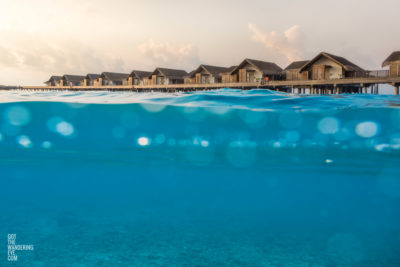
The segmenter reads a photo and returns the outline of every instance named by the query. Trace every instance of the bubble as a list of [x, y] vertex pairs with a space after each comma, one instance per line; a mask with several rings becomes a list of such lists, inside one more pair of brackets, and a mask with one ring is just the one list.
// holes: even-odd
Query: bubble
[[22, 106], [14, 106], [7, 109], [4, 114], [5, 114], [5, 119], [12, 125], [17, 126], [21, 126], [25, 125], [29, 123], [31, 119], [31, 115], [28, 109]]
[[287, 140], [287, 141], [292, 142], [296, 142], [300, 140], [300, 133], [297, 131], [288, 131], [285, 136]]
[[340, 123], [338, 119], [334, 117], [327, 117], [322, 119], [321, 119], [318, 124], [318, 128], [321, 133], [324, 134], [334, 134], [338, 132]]
[[149, 112], [153, 113], [157, 113], [160, 112], [165, 109], [166, 106], [164, 105], [156, 104], [142, 103], [141, 105], [143, 109], [144, 109]]
[[126, 129], [124, 127], [120, 126], [117, 126], [113, 128], [112, 133], [113, 137], [116, 139], [123, 139], [126, 135]]
[[285, 113], [282, 113], [279, 118], [279, 121], [282, 127], [289, 129], [299, 128], [301, 126], [302, 122], [302, 116], [300, 113], [294, 112], [289, 112]]
[[276, 141], [272, 143], [272, 146], [275, 148], [281, 148], [283, 146], [281, 142], [277, 141]]
[[17, 137], [17, 143], [23, 147], [28, 148], [34, 147], [33, 146], [33, 144], [29, 137], [24, 135], [22, 135]]
[[267, 121], [267, 117], [265, 113], [266, 112], [252, 111], [243, 111], [243, 112], [241, 115], [242, 118], [246, 124], [252, 128], [257, 129], [261, 128], [266, 125]]
[[158, 134], [154, 139], [155, 143], [160, 145], [166, 142], [166, 136], [163, 134]]
[[364, 122], [357, 124], [356, 129], [356, 134], [364, 138], [369, 138], [373, 137], [378, 134], [379, 127], [377, 123], [371, 121], [368, 121]]
[[64, 136], [70, 136], [75, 133], [73, 132], [75, 131], [73, 125], [65, 121], [61, 121], [63, 122], [59, 122], [56, 126], [56, 131], [60, 134]]
[[51, 117], [47, 122], [47, 126], [49, 130], [59, 134], [66, 137], [71, 137], [76, 133], [74, 127], [71, 123], [65, 121], [63, 118], [59, 117]]
[[52, 147], [52, 143], [49, 141], [45, 141], [41, 144], [42, 148], [47, 149], [53, 148]]
[[143, 146], [149, 146], [150, 144], [150, 139], [147, 137], [139, 137], [137, 141], [138, 145]]
[[200, 143], [201, 146], [205, 148], [209, 147], [209, 141], [205, 140], [202, 140]]
[[330, 164], [334, 162], [332, 159], [327, 159], [324, 161], [328, 164]]
[[248, 167], [252, 165], [255, 161], [257, 157], [256, 144], [249, 141], [235, 141], [230, 143], [228, 149], [227, 147], [226, 156], [228, 161], [234, 166], [243, 168], [244, 167]]
[[388, 144], [377, 144], [374, 146], [375, 150], [376, 150], [380, 152], [390, 148], [392, 147]]

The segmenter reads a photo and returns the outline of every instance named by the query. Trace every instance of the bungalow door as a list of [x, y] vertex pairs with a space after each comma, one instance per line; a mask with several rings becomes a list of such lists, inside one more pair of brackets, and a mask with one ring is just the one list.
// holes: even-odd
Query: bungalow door
[[239, 82], [243, 82], [242, 83], [246, 82], [246, 73], [247, 73], [246, 69], [240, 69], [239, 72]]
[[313, 66], [313, 79], [316, 80], [324, 80], [325, 78], [325, 66], [323, 65], [317, 65]]
[[196, 81], [196, 84], [201, 84], [202, 83], [201, 78], [202, 78], [202, 74], [200, 73], [196, 73], [195, 77]]

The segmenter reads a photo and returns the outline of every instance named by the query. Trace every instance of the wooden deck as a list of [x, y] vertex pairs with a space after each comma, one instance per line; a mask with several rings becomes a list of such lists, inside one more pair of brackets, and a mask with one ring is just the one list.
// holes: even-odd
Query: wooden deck
[[[53, 86], [25, 86], [0, 88], [2, 90], [18, 89], [27, 90], [62, 90], [85, 91], [95, 91], [99, 90], [108, 91], [125, 91], [148, 92], [152, 91], [167, 92], [172, 92], [210, 90], [225, 88], [243, 89], [244, 90], [257, 88], [261, 88], [287, 92], [293, 92], [296, 88], [301, 92], [305, 92], [306, 88], [310, 90], [310, 93], [319, 94], [325, 94], [347, 92], [357, 93], [362, 92], [359, 88], [364, 88], [363, 92], [366, 93], [366, 87], [373, 86], [379, 84], [389, 84], [395, 87], [395, 93], [399, 95], [400, 77], [369, 77], [367, 78], [351, 78], [341, 79], [319, 80], [307, 80], [285, 81], [270, 81], [266, 83], [227, 83], [205, 84], [180, 84], [162, 85], [140, 86]], [[354, 88], [349, 90], [343, 90], [347, 88]]]

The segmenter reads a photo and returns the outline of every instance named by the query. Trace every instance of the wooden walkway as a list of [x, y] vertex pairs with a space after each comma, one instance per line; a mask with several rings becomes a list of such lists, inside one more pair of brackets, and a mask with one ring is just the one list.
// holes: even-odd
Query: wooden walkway
[[367, 88], [373, 86], [380, 84], [389, 84], [395, 87], [395, 94], [399, 95], [400, 77], [369, 77], [367, 78], [351, 78], [341, 79], [319, 80], [307, 80], [285, 81], [270, 81], [266, 83], [228, 83], [206, 84], [184, 84], [162, 85], [140, 86], [57, 86], [53, 87], [49, 86], [32, 86], [6, 87], [0, 88], [0, 90], [20, 89], [27, 90], [62, 90], [85, 91], [96, 91], [100, 90], [107, 91], [123, 91], [146, 92], [156, 91], [161, 92], [184, 92], [219, 89], [224, 88], [242, 89], [244, 90], [257, 88], [270, 89], [285, 92], [295, 92], [295, 89], [301, 93], [308, 89], [311, 94], [338, 94], [343, 92], [360, 93], [367, 93]]

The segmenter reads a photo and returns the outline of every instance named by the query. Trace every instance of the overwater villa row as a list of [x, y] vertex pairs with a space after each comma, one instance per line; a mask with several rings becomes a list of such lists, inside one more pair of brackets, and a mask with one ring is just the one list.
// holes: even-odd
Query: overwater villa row
[[252, 87], [280, 89], [284, 91], [293, 91], [303, 92], [307, 89], [311, 93], [366, 92], [368, 87], [372, 87], [377, 84], [386, 83], [395, 86], [397, 95], [400, 87], [400, 51], [392, 53], [382, 64], [383, 68], [388, 66], [389, 70], [370, 71], [366, 70], [345, 58], [324, 52], [320, 53], [311, 60], [293, 62], [283, 69], [275, 63], [251, 59], [245, 59], [237, 65], [228, 67], [201, 65], [189, 73], [184, 70], [164, 68], [157, 68], [153, 71], [134, 70], [129, 73], [122, 73], [104, 72], [100, 74], [74, 75], [52, 76], [45, 84], [49, 87], [92, 87], [97, 88], [101, 87], [150, 88], [191, 88], [195, 89], [220, 88], [226, 85], [243, 89]]

